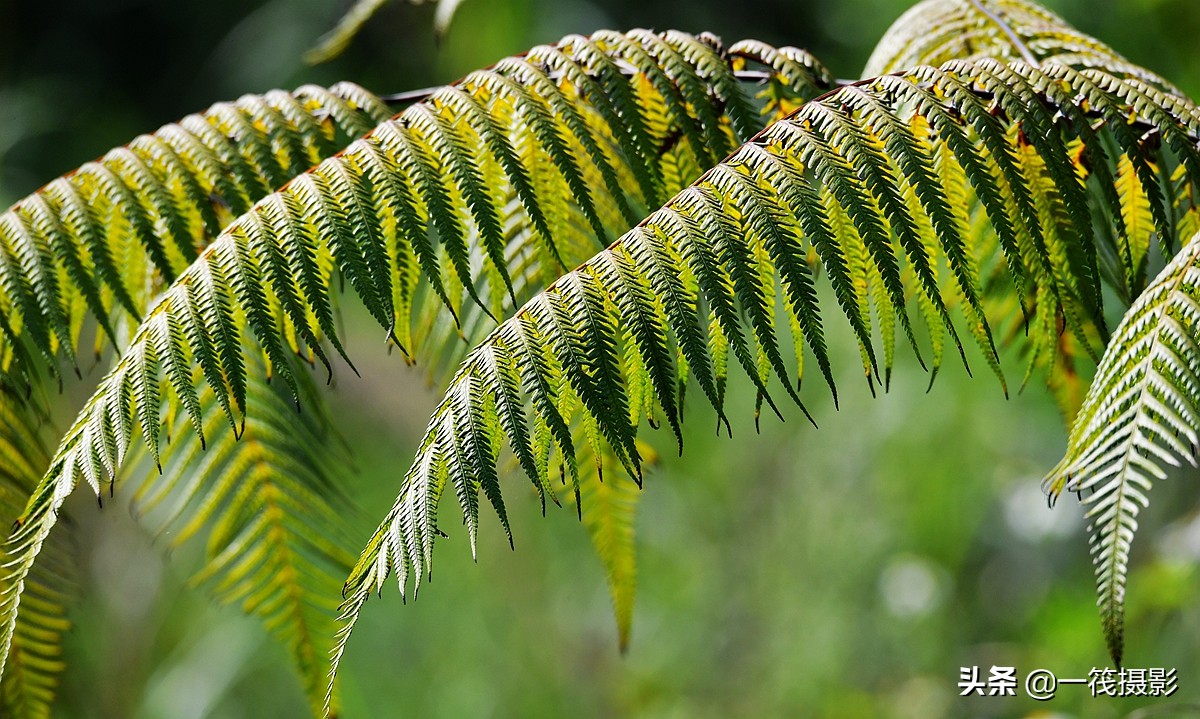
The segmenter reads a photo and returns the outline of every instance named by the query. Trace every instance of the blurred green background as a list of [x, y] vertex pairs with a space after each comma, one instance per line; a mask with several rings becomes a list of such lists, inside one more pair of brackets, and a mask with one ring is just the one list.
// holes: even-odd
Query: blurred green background
[[[716, 440], [713, 414], [692, 403], [688, 453], [680, 460], [655, 436], [667, 459], [648, 479], [639, 519], [639, 591], [630, 652], [620, 657], [603, 574], [573, 511], [552, 509], [544, 520], [516, 481], [508, 485], [517, 552], [508, 551], [494, 518], [484, 522], [477, 565], [459, 535], [441, 545], [436, 580], [406, 607], [393, 590], [367, 605], [344, 666], [344, 717], [1095, 717], [1200, 717], [1200, 515], [1193, 475], [1159, 483], [1134, 548], [1127, 630], [1129, 666], [1177, 668], [1180, 692], [1167, 701], [1092, 699], [1085, 687], [1064, 687], [1053, 701], [957, 697], [960, 666], [1014, 666], [1021, 677], [1038, 667], [1075, 679], [1106, 663], [1081, 510], [1072, 497], [1048, 511], [1037, 482], [1065, 448], [1065, 429], [1038, 383], [1007, 401], [994, 381], [948, 363], [934, 387], [908, 359], [885, 396], [875, 400], [844, 371], [841, 411], [814, 390], [808, 396], [819, 431], [792, 411], [786, 424], [767, 417], [755, 435], [752, 395], [736, 380], [730, 410], [736, 436]], [[7, 205], [57, 175], [168, 121], [241, 93], [348, 79], [381, 93], [439, 84], [537, 43], [604, 28], [675, 28], [808, 47], [842, 78], [856, 76], [874, 44], [909, 0], [743, 0], [467, 0], [440, 44], [431, 35], [432, 9], [394, 3], [379, 14], [344, 57], [318, 68], [304, 67], [299, 57], [345, 10], [343, 3], [308, 0], [169, 2], [165, 0], [0, 0], [0, 203]], [[86, 574], [57, 715], [65, 717], [299, 717], [306, 706], [283, 649], [266, 640], [259, 625], [185, 587], [193, 556], [168, 557], [119, 502], [101, 512], [86, 498], [71, 506]], [[392, 498], [436, 399], [421, 373], [382, 353], [373, 331], [351, 337], [361, 377], [341, 376], [333, 404], [357, 457], [350, 490], [362, 509], [354, 522], [364, 542]], [[1200, 7], [1195, 0], [1050, 0], [1046, 4], [1085, 30], [1200, 97]], [[100, 367], [66, 390], [58, 422], [66, 424], [100, 373]], [[847, 368], [858, 364], [850, 342], [835, 343]], [[1010, 382], [1019, 381], [1024, 365], [1011, 355], [1005, 360]]]

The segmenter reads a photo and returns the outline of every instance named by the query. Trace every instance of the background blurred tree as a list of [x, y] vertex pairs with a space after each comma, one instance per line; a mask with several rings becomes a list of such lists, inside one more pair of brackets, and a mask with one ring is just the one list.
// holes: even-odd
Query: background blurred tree
[[[820, 433], [764, 423], [764, 434], [692, 447], [647, 489], [642, 522], [643, 578], [632, 654], [618, 659], [601, 572], [579, 575], [578, 566], [596, 563], [567, 512], [525, 522], [533, 503], [512, 502], [524, 545], [516, 555], [485, 547], [489, 560], [474, 568], [457, 548], [445, 552], [432, 596], [400, 612], [374, 612], [364, 620], [345, 674], [346, 716], [378, 716], [402, 709], [417, 716], [640, 715], [959, 716], [980, 705], [955, 704], [957, 666], [1003, 664], [1080, 676], [1105, 657], [1091, 605], [1090, 577], [1075, 511], [1046, 512], [1035, 480], [1059, 455], [1065, 434], [1039, 391], [1005, 403], [992, 386], [949, 368], [930, 397], [914, 371], [887, 398], [844, 397], [841, 414], [819, 405]], [[705, 29], [809, 48], [843, 76], [856, 76], [872, 44], [907, 2], [744, 3], [736, 14], [720, 3], [468, 2], [439, 49], [429, 37], [429, 10], [389, 6], [344, 57], [327, 67], [304, 68], [298, 59], [340, 10], [314, 2], [208, 3], [203, 11], [167, 3], [45, 3], [0, 5], [0, 197], [5, 204], [110, 147], [222, 97], [315, 81], [353, 80], [379, 92], [436, 84], [542, 41], [606, 26]], [[74, 661], [60, 705], [62, 716], [248, 716], [302, 714], [302, 699], [279, 648], [263, 643], [258, 626], [180, 590], [180, 580], [137, 535], [95, 526], [126, 524], [123, 511], [82, 511], [82, 539], [95, 579], [71, 639]], [[1199, 524], [1170, 507], [1193, 507], [1195, 488], [1171, 481], [1156, 489], [1157, 533], [1144, 536], [1130, 621], [1139, 625], [1132, 654], [1196, 677], [1191, 638], [1197, 635]], [[378, 478], [410, 454], [435, 397], [416, 407], [421, 375], [358, 352], [364, 381], [343, 381], [342, 416], [355, 416], [362, 505], [384, 506], [393, 488]], [[1120, 3], [1046, 3], [1130, 57], [1199, 94], [1200, 60], [1189, 49], [1200, 19], [1189, 1]], [[1095, 700], [1066, 691], [1049, 708], [1082, 717], [1119, 716], [1138, 704]], [[988, 706], [987, 713], [1020, 717], [1035, 707], [1024, 698]], [[73, 383], [64, 402], [77, 407], [85, 386]], [[1177, 700], [1200, 697], [1186, 681]]]

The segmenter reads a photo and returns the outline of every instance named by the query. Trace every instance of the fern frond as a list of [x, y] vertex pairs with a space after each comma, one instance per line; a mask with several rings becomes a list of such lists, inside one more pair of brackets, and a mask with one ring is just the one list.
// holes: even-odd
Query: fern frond
[[[43, 558], [28, 577], [24, 590], [27, 599], [16, 619], [8, 666], [0, 683], [0, 715], [17, 719], [36, 719], [49, 716], [59, 679], [64, 667], [62, 656], [62, 636], [68, 630], [67, 605], [76, 594], [75, 578], [77, 573], [70, 547], [70, 532], [50, 538]], [[39, 473], [49, 464], [49, 452], [37, 429], [46, 421], [37, 411], [38, 404], [25, 399], [15, 399], [5, 395], [0, 403], [0, 509], [6, 517], [18, 517], [29, 495], [37, 485]], [[12, 558], [6, 551], [3, 558], [6, 563]]]
[[[465, 334], [473, 311], [490, 317], [512, 308], [518, 286], [504, 256], [513, 242], [524, 242], [543, 276], [561, 273], [565, 237], [585, 238], [593, 253], [640, 216], [649, 200], [658, 201], [765, 123], [746, 85], [735, 76], [734, 65], [761, 64], [770, 86], [766, 112], [779, 111], [775, 102], [815, 96], [828, 88], [828, 75], [806, 52], [748, 43], [726, 48], [713, 37], [638, 31], [626, 35], [604, 32], [534, 49], [435, 93], [261, 201], [229, 227], [163, 295], [68, 436], [71, 448], [57, 454], [48, 473], [58, 478], [40, 485], [14, 535], [10, 581], [17, 590], [3, 595], [4, 628], [0, 645], [7, 646], [22, 581], [55, 521], [57, 509], [81, 477], [100, 495], [103, 483], [112, 483], [136, 433], [143, 436], [152, 458], [159, 463], [163, 399], [172, 414], [189, 422], [204, 444], [211, 413], [198, 388], [206, 385], [231, 429], [256, 411], [247, 405], [249, 379], [247, 352], [258, 352], [298, 403], [303, 392], [291, 359], [297, 354], [332, 369], [323, 340], [344, 356], [332, 320], [332, 285], [339, 272], [396, 344], [411, 355], [429, 332], [415, 323], [429, 305], [442, 305]], [[551, 228], [547, 217], [554, 198], [570, 198], [555, 210], [577, 222]], [[463, 407], [470, 417], [483, 408]], [[478, 441], [466, 449], [484, 452]], [[506, 213], [518, 221], [501, 223]]]
[[1197, 429], [1200, 425], [1200, 383], [1195, 368], [1200, 346], [1200, 236], [1194, 237], [1142, 293], [1126, 314], [1101, 361], [1079, 416], [1072, 428], [1066, 455], [1044, 480], [1045, 489], [1054, 499], [1063, 491], [1078, 492], [1086, 507], [1098, 588], [1098, 600], [1105, 636], [1114, 661], [1119, 665], [1122, 659], [1125, 588], [1130, 548], [1138, 526], [1137, 515], [1146, 506], [1153, 479], [1165, 479], [1168, 467], [1197, 463]]
[[[1062, 65], [1079, 70], [1095, 68], [1126, 81], [1132, 86], [1151, 90], [1160, 103], [1173, 105], [1180, 114], [1195, 115], [1195, 105], [1162, 77], [1129, 62], [1105, 44], [1074, 29], [1061, 18], [1034, 3], [1023, 0], [925, 0], [896, 21], [878, 45], [865, 71], [869, 76], [899, 71], [921, 64], [939, 64], [951, 59], [986, 58], [1023, 61], [1044, 66]], [[1108, 174], [1098, 179], [1108, 195], [1102, 199], [1110, 207], [1122, 207], [1113, 231], [1127, 234], [1120, 249], [1111, 239], [1099, 250], [1125, 256], [1103, 258], [1110, 266], [1122, 261], [1133, 270], [1129, 281], [1107, 278], [1124, 303], [1129, 303], [1145, 285], [1145, 271], [1139, 264], [1145, 257], [1145, 247], [1156, 240], [1168, 259], [1173, 252], [1175, 235], [1192, 236], [1183, 222], [1177, 222], [1179, 232], [1162, 235], [1148, 230], [1145, 220], [1152, 211], [1159, 227], [1171, 228], [1170, 213], [1150, 179], [1152, 173], [1142, 160], [1135, 165], [1130, 156], [1119, 150], [1115, 182]], [[1026, 382], [1036, 370], [1042, 374], [1068, 425], [1078, 411], [1084, 389], [1077, 364], [1095, 353], [1067, 334], [1055, 343], [1043, 331], [1021, 347], [1030, 361]], [[1019, 322], [1011, 322], [1016, 313], [1005, 313], [1010, 318], [1000, 332], [1006, 337], [1026, 333], [1030, 321], [1045, 328], [1064, 323], [1059, 319], [1024, 309]], [[1096, 152], [1107, 153], [1113, 149], [1083, 138], [1080, 155], [1075, 159], [1076, 170], [1086, 177], [1091, 174]], [[1113, 125], [1123, 136], [1121, 146], [1158, 141], [1151, 135]], [[1037, 307], [1042, 303], [1039, 296], [1007, 298], [1008, 290], [1003, 288], [996, 298], [1001, 302], [1019, 301], [1023, 307]], [[1189, 197], [1192, 191], [1176, 191], [1176, 197]], [[1146, 153], [1150, 163], [1156, 162], [1152, 153]], [[1109, 267], [1110, 275], [1121, 274]]]
[[[337, 590], [354, 558], [345, 550], [350, 535], [345, 519], [350, 505], [335, 478], [343, 476], [350, 459], [310, 381], [301, 383], [306, 411], [296, 415], [285, 387], [270, 382], [260, 357], [247, 356], [247, 400], [255, 409], [237, 435], [225, 421], [210, 388], [200, 393], [207, 447], [203, 450], [184, 413], [166, 421], [173, 435], [181, 437], [163, 453], [164, 476], [143, 482], [133, 503], [177, 547], [205, 535], [205, 565], [190, 582], [208, 587], [221, 603], [239, 605], [246, 613], [260, 617], [270, 632], [288, 648], [299, 671], [315, 715], [323, 708], [328, 680], [327, 658], [334, 646]], [[307, 373], [295, 372], [296, 377], [306, 379]]]
[[105, 339], [124, 345], [117, 322], [121, 315], [140, 321], [151, 298], [146, 288], [162, 288], [189, 266], [230, 220], [246, 211], [252, 203], [392, 115], [374, 95], [348, 82], [327, 89], [308, 85], [292, 93], [273, 91], [262, 96], [247, 95], [233, 103], [222, 103], [139, 137], [41, 188], [0, 215], [0, 370], [6, 376], [35, 382], [39, 366], [57, 375], [60, 357], [75, 365], [81, 328], [89, 314], [102, 330], [95, 349], [98, 354]]
[[1077, 30], [1056, 14], [1028, 0], [924, 0], [911, 8], [894, 22], [877, 45], [866, 65], [864, 76], [871, 77], [902, 71], [921, 65], [940, 65], [953, 60], [973, 61], [989, 58], [1001, 61], [1020, 61], [1033, 65], [1051, 62], [1081, 70], [1093, 68], [1131, 80], [1136, 79], [1183, 98], [1182, 94], [1163, 78], [1130, 62], [1104, 43]]
[[[0, 383], [6, 388], [0, 398], [6, 436], [14, 436], [5, 455], [10, 464], [20, 459], [23, 482], [14, 482], [1, 508], [6, 522], [18, 517], [49, 462], [49, 453], [38, 444], [37, 433], [44, 420], [33, 415], [41, 399], [24, 395], [36, 393], [47, 372], [56, 377], [62, 357], [74, 364], [83, 327], [89, 316], [101, 327], [94, 349], [97, 359], [106, 342], [123, 345], [131, 328], [128, 319], [140, 319], [152, 295], [187, 265], [235, 216], [295, 174], [323, 159], [392, 114], [378, 98], [353, 84], [342, 83], [329, 89], [306, 85], [293, 93], [278, 91], [219, 104], [140, 137], [42, 188], [0, 215], [0, 253], [4, 279], [0, 283]], [[12, 660], [4, 673], [5, 716], [41, 716], [47, 714], [62, 665], [60, 639], [67, 626], [64, 602], [71, 595], [70, 549], [55, 539], [51, 557], [33, 570], [16, 623]], [[4, 585], [5, 597], [21, 591], [18, 586]]]
[[[1088, 185], [1072, 163], [1082, 143], [1099, 143], [1145, 121], [1165, 136], [1196, 137], [1197, 122], [1166, 111], [1162, 92], [1153, 110], [1142, 104], [1143, 86], [1095, 71], [988, 61], [882, 76], [831, 92], [755, 137], [603, 252], [555, 282], [494, 331], [463, 363], [432, 418], [396, 503], [368, 545], [346, 585], [345, 639], [365, 599], [395, 572], [403, 595], [430, 567], [441, 495], [452, 487], [470, 528], [477, 524], [481, 472], [497, 458], [495, 446], [503, 436], [536, 486], [545, 486], [550, 466], [562, 465], [565, 481], [579, 484], [578, 448], [571, 427], [590, 424], [629, 475], [640, 480], [641, 455], [635, 443], [643, 415], [662, 419], [678, 432], [682, 416], [674, 398], [687, 372], [693, 376], [725, 425], [724, 390], [729, 363], [740, 367], [757, 389], [758, 401], [779, 412], [774, 382], [798, 404], [802, 365], [793, 381], [783, 348], [786, 326], [799, 353], [813, 357], [825, 383], [836, 393], [825, 340], [828, 319], [808, 257], [815, 254], [834, 298], [859, 343], [868, 383], [887, 375], [894, 359], [889, 338], [894, 331], [936, 373], [943, 336], [966, 361], [966, 345], [974, 344], [1003, 381], [986, 313], [980, 266], [984, 261], [1041, 298], [1041, 317], [1061, 317], [1086, 342], [1085, 324], [1099, 321], [1099, 271], [1089, 199], [1112, 190]], [[997, 257], [980, 257], [964, 235], [966, 208], [945, 201], [965, 191], [944, 187], [942, 178], [965, 178], [997, 236]], [[1094, 180], [1114, 161], [1097, 150], [1092, 157]], [[652, 413], [640, 411], [640, 388], [650, 388]], [[1130, 144], [1120, 148], [1143, 161], [1151, 150]], [[502, 500], [484, 492], [505, 524]], [[1110, 207], [1105, 222], [1120, 224], [1120, 207]], [[1189, 169], [1196, 150], [1179, 143]], [[1057, 327], [1029, 327], [1057, 338]], [[875, 332], [884, 336], [881, 362]], [[630, 347], [638, 362], [622, 359]]]
[[[638, 505], [642, 496], [641, 488], [626, 475], [610, 452], [605, 450], [593, 428], [588, 450], [580, 455], [580, 494], [581, 520], [587, 529], [597, 556], [604, 568], [617, 625], [619, 649], [623, 652], [628, 648], [632, 627], [637, 578], [635, 522]], [[640, 443], [638, 449], [647, 465], [653, 464], [656, 459], [652, 448]]]

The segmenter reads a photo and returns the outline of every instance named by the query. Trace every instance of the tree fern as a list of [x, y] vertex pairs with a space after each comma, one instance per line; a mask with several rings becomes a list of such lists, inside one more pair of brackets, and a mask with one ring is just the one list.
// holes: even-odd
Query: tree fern
[[[504, 506], [491, 472], [503, 439], [537, 486], [549, 485], [551, 465], [563, 466], [563, 481], [579, 485], [578, 463], [570, 426], [592, 426], [633, 478], [641, 478], [641, 457], [635, 443], [641, 417], [660, 418], [682, 439], [677, 391], [693, 375], [725, 425], [723, 390], [728, 364], [740, 367], [756, 386], [760, 400], [778, 412], [771, 380], [799, 404], [800, 366], [793, 382], [781, 348], [784, 325], [791, 329], [799, 358], [809, 354], [837, 397], [825, 341], [826, 324], [808, 255], [817, 255], [840, 310], [858, 340], [868, 383], [891, 369], [890, 337], [898, 329], [919, 358], [923, 333], [931, 336], [927, 367], [936, 372], [944, 335], [967, 361], [963, 341], [949, 311], [956, 306], [965, 330], [998, 375], [999, 363], [987, 320], [979, 269], [984, 260], [1007, 268], [1017, 286], [1032, 285], [1039, 296], [1038, 315], [1055, 317], [1055, 305], [1084, 342], [1084, 323], [1099, 318], [1099, 268], [1087, 193], [1111, 197], [1110, 186], [1089, 189], [1073, 163], [1083, 134], [1089, 144], [1110, 139], [1136, 162], [1149, 163], [1142, 145], [1120, 143], [1130, 124], [1149, 122], [1165, 137], [1195, 137], [1194, 119], [1169, 115], [1165, 94], [1153, 95], [1140, 83], [1090, 70], [985, 61], [953, 64], [864, 81], [817, 99], [759, 135], [596, 257], [557, 281], [494, 331], [464, 362], [438, 406], [396, 504], [375, 534], [347, 583], [347, 635], [364, 600], [394, 572], [402, 590], [430, 569], [441, 494], [453, 488], [474, 544], [481, 489], [506, 526]], [[948, 201], [942, 177], [964, 176], [994, 227], [1002, 258], [980, 258], [964, 233], [966, 204]], [[1057, 337], [1057, 327], [1030, 321], [1030, 333]], [[1195, 149], [1182, 140], [1176, 146], [1192, 168]], [[1110, 205], [1108, 221], [1120, 226], [1122, 209]], [[882, 333], [883, 362], [873, 335]], [[1065, 107], [1074, 101], [1094, 116]], [[938, 162], [956, 172], [934, 173]], [[1153, 180], [1164, 185], [1165, 166]], [[1093, 163], [1091, 177], [1105, 174]]]
[[[764, 122], [759, 118], [828, 87], [828, 75], [805, 53], [750, 42], [726, 49], [713, 38], [643, 33], [579, 36], [507, 61], [432, 95], [331, 161], [290, 181], [282, 193], [267, 198], [231, 227], [228, 237], [203, 251], [194, 279], [181, 277], [151, 313], [164, 320], [151, 342], [134, 341], [124, 351], [142, 367], [112, 399], [111, 410], [138, 407], [131, 419], [76, 428], [106, 447], [79, 468], [98, 484], [114, 481], [134, 427], [157, 440], [146, 445], [155, 464], [162, 463], [159, 372], [184, 387], [203, 377], [212, 395], [182, 393], [170, 416], [192, 424], [202, 446], [213, 439], [206, 425], [215, 410], [230, 420], [216, 457], [224, 456], [228, 436], [240, 434], [258, 378], [239, 340], [247, 328], [260, 331], [268, 368], [298, 402], [305, 382], [292, 365], [293, 352], [329, 365], [320, 337], [335, 338], [330, 290], [335, 263], [400, 347], [412, 353], [438, 323], [418, 324], [417, 307], [429, 320], [428, 297], [439, 297], [462, 332], [471, 333], [466, 321], [503, 312], [517, 292], [505, 252], [531, 255], [524, 279], [559, 274], [565, 257], [585, 258], [639, 216], [633, 205], [674, 191]], [[232, 569], [227, 597], [261, 589], [287, 604], [279, 581], [260, 588], [266, 574], [244, 577]], [[734, 71], [749, 62], [762, 66], [762, 114]], [[22, 567], [5, 596], [9, 622], [18, 604]], [[181, 293], [186, 320], [159, 313], [174, 301], [172, 291]], [[205, 264], [228, 250], [247, 265]], [[281, 309], [298, 322], [279, 329], [271, 315]], [[551, 232], [545, 218], [551, 210], [568, 220]], [[297, 656], [311, 688], [315, 664]], [[508, 187], [504, 206], [491, 194], [498, 185]], [[219, 494], [223, 480], [211, 477], [212, 489], [188, 490]], [[223, 556], [214, 555], [212, 569], [223, 572]], [[16, 548], [36, 552], [40, 539]], [[35, 512], [52, 525], [54, 513]], [[32, 505], [50, 509], [35, 496]]]

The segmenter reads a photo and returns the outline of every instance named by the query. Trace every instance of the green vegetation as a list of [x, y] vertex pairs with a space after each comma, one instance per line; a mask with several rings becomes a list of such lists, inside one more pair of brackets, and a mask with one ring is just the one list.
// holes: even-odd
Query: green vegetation
[[[74, 572], [59, 513], [81, 482], [103, 506], [130, 479], [135, 511], [179, 549], [205, 538], [195, 583], [259, 620], [289, 654], [314, 714], [354, 713], [369, 681], [342, 701], [357, 644], [402, 674], [407, 663], [354, 632], [367, 599], [395, 577], [403, 597], [432, 577], [433, 544], [447, 535], [437, 512], [447, 490], [460, 508], [472, 558], [481, 529], [498, 528], [511, 545], [527, 509], [579, 518], [607, 575], [622, 650], [634, 625], [640, 485], [668, 484], [705, 432], [732, 435], [750, 409], [764, 442], [788, 436], [791, 470], [706, 444], [707, 502], [759, 506], [744, 522], [793, 531], [822, 589], [803, 595], [775, 588], [715, 638], [691, 640], [692, 659], [754, 637], [755, 613], [825, 607], [793, 625], [797, 658], [764, 634], [750, 655], [775, 674], [746, 705], [769, 713], [808, 704], [838, 715], [951, 713], [957, 666], [1078, 661], [1055, 671], [1087, 675], [1082, 602], [1022, 597], [1023, 578], [990, 554], [1035, 549], [986, 544], [993, 485], [920, 458], [922, 431], [943, 428], [928, 451], [978, 459], [999, 432], [988, 419], [950, 422], [963, 375], [941, 370], [947, 352], [967, 370], [995, 375], [1002, 391], [1044, 384], [1072, 431], [1067, 455], [1044, 482], [1051, 499], [1075, 492], [1089, 518], [1102, 624], [1113, 662], [1123, 661], [1125, 628], [1146, 622], [1125, 596], [1132, 541], [1152, 480], [1195, 458], [1200, 401], [1194, 272], [1200, 220], [1192, 183], [1200, 176], [1200, 113], [1184, 91], [1025, 0], [928, 0], [906, 13], [880, 40], [861, 81], [839, 80], [809, 51], [672, 31], [601, 31], [531, 48], [438, 90], [383, 99], [349, 83], [241, 98], [143, 136], [26, 197], [0, 218], [0, 337], [6, 510], [16, 519], [1, 587], [5, 711], [16, 716], [47, 716], [59, 681]], [[344, 435], [364, 414], [326, 406], [336, 364], [370, 375], [352, 341], [373, 321], [389, 349], [424, 368], [440, 395], [411, 467], [350, 492]], [[670, 547], [671, 529], [706, 514], [695, 496], [684, 513], [661, 504], [640, 510], [650, 554], [642, 574], [683, 594], [709, 580], [726, 603], [762, 585], [746, 567], [767, 560], [731, 533], [708, 539], [693, 572], [670, 569], [696, 542]], [[803, 429], [775, 425], [793, 403], [811, 421], [866, 411], [867, 395], [926, 389], [932, 417], [905, 422], [893, 453], [870, 426], [845, 425], [845, 443], [807, 461]], [[52, 453], [42, 444], [55, 393], [90, 355], [110, 367]], [[1194, 572], [1150, 564], [1147, 593], [1168, 609], [1195, 600]], [[869, 657], [846, 632], [856, 598], [876, 595], [885, 607], [868, 641], [895, 647]], [[904, 465], [871, 484], [867, 509], [851, 489], [864, 446]], [[1007, 524], [1027, 542], [1058, 532], [1027, 516], [1027, 494], [1010, 482]], [[499, 618], [471, 619], [488, 583], [467, 591], [432, 624], [494, 627]], [[685, 695], [669, 686], [605, 701], [613, 712], [668, 712], [662, 697]], [[360, 506], [372, 513], [399, 487], [394, 505], [355, 562]], [[966, 582], [978, 582], [988, 623], [945, 595]], [[1000, 636], [1029, 644], [1018, 660], [966, 645]], [[506, 575], [530, 606], [540, 603], [524, 579], [545, 555]], [[527, 474], [534, 502], [512, 502], [511, 472]], [[992, 455], [1013, 463], [1035, 448], [1025, 441]], [[889, 690], [889, 672], [910, 662], [920, 671]], [[431, 652], [444, 641], [432, 631], [404, 653]], [[499, 712], [555, 711], [553, 704], [497, 705]], [[780, 671], [794, 667], [815, 686], [791, 687]], [[837, 698], [856, 670], [869, 690]], [[683, 504], [689, 481], [680, 477], [665, 498]], [[853, 528], [808, 515], [858, 514]], [[1191, 658], [1157, 646], [1185, 676]], [[1032, 631], [1019, 613], [1057, 614]], [[415, 685], [431, 697], [439, 692], [433, 671]], [[908, 552], [887, 553], [888, 537], [911, 541]], [[824, 479], [787, 485], [813, 467]], [[1174, 553], [1191, 551], [1184, 525]], [[961, 610], [934, 623], [939, 605]], [[499, 645], [513, 653], [522, 632]]]

